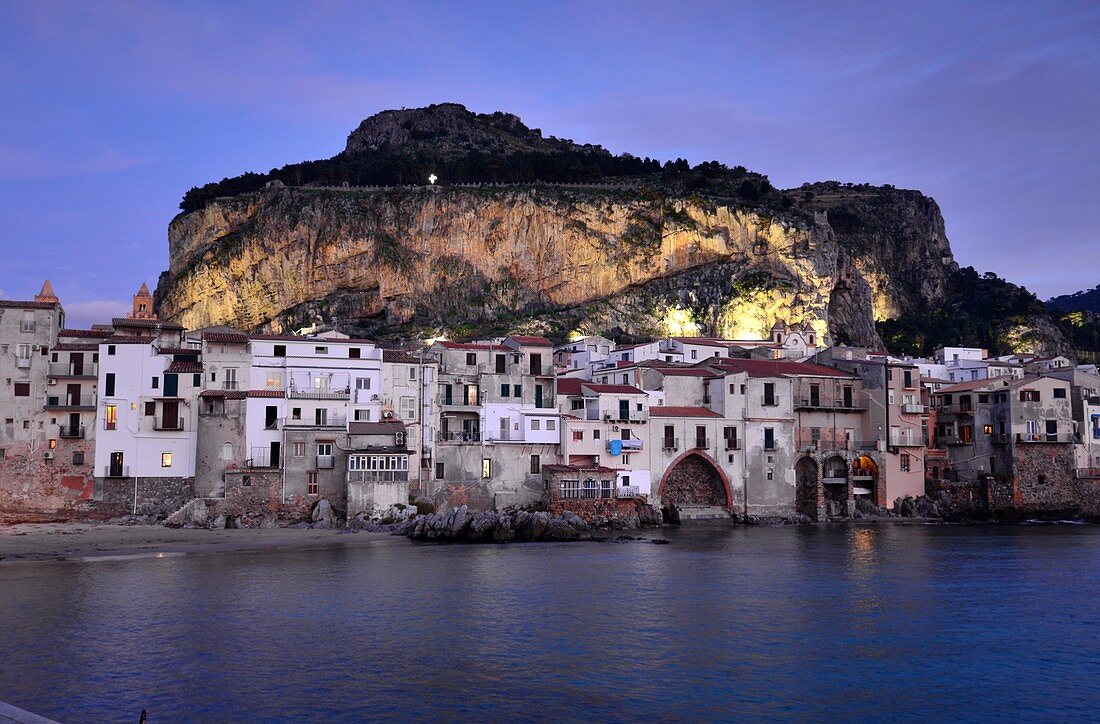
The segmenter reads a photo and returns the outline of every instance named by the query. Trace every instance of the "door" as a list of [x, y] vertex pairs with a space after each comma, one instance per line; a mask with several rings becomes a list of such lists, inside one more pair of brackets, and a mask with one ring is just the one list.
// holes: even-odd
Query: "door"
[[174, 397], [178, 395], [178, 374], [174, 373], [166, 373], [164, 376], [164, 395], [168, 397]]
[[536, 385], [534, 389], [535, 389], [535, 406], [539, 408], [543, 407], [543, 385]]
[[510, 418], [506, 417], [501, 417], [499, 423], [500, 421], [500, 429], [499, 440], [509, 440], [509, 434]]
[[66, 388], [67, 392], [66, 391], [67, 404], [75, 406], [80, 404], [81, 385], [78, 383], [76, 384], [67, 384]]
[[76, 437], [79, 435], [81, 423], [80, 418], [80, 413], [73, 412], [69, 413], [68, 434], [69, 437]]
[[845, 386], [843, 389], [843, 403], [845, 408], [849, 408], [853, 407], [853, 388], [849, 386]]
[[83, 375], [83, 353], [70, 353], [70, 365], [73, 375]]
[[1058, 442], [1057, 420], [1045, 420], [1046, 434], [1046, 438], [1048, 442]]
[[123, 461], [124, 463], [124, 456], [123, 452], [112, 452], [110, 456], [109, 477], [122, 477], [124, 470]]
[[809, 388], [810, 392], [810, 406], [815, 407], [820, 406], [820, 386], [816, 384], [811, 384]]
[[277, 428], [277, 416], [278, 410], [277, 406], [265, 406], [265, 429], [271, 430]]
[[177, 430], [181, 428], [179, 417], [179, 402], [175, 400], [166, 400], [162, 402], [162, 422], [161, 429], [166, 430]]
[[623, 421], [629, 420], [630, 416], [630, 404], [629, 400], [619, 400], [619, 419]]
[[280, 463], [281, 443], [278, 441], [272, 441], [270, 444], [270, 456], [269, 465], [272, 467], [279, 467]]
[[530, 373], [533, 375], [541, 375], [542, 371], [541, 354], [533, 353], [530, 356]]

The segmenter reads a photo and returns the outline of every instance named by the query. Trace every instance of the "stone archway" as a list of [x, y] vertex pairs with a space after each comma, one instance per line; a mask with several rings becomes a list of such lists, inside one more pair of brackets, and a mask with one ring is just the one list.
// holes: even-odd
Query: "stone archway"
[[848, 468], [848, 463], [842, 456], [834, 455], [826, 459], [824, 463], [823, 495], [827, 516], [840, 516], [846, 514], [849, 489]]
[[885, 502], [880, 486], [880, 474], [878, 465], [869, 455], [861, 455], [854, 460], [851, 476], [854, 499], [866, 498], [876, 506], [884, 506]]
[[802, 457], [795, 463], [796, 491], [796, 509], [799, 514], [806, 515], [817, 520], [819, 513], [819, 509], [822, 504], [821, 487], [818, 477], [818, 465], [811, 457]]
[[689, 451], [675, 460], [666, 471], [659, 485], [658, 490], [662, 505], [720, 506], [726, 508], [733, 507], [732, 494], [727, 478], [713, 460], [701, 453], [694, 451]]

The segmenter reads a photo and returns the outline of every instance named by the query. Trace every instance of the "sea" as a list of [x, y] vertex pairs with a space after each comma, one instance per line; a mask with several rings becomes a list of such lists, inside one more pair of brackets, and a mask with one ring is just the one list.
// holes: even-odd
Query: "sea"
[[321, 548], [82, 562], [0, 565], [0, 700], [63, 722], [137, 722], [143, 709], [151, 722], [317, 720], [545, 721], [854, 720], [1100, 720], [1100, 527], [1077, 525], [955, 525], [745, 526], [711, 523], [636, 533], [645, 540], [495, 545], [425, 544], [396, 539]]

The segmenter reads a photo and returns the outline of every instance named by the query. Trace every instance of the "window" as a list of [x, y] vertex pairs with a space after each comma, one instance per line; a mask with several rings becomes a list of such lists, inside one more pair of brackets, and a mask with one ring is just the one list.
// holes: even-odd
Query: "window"
[[531, 422], [531, 430], [541, 430], [541, 421], [537, 419], [533, 419]]
[[476, 353], [466, 353], [466, 366], [476, 366], [477, 362], [476, 357]]
[[571, 401], [571, 410], [584, 410], [584, 403], [583, 399], [575, 399]]
[[623, 374], [622, 377], [622, 384], [625, 385], [629, 384], [629, 375], [627, 374]]
[[153, 401], [146, 401], [144, 404], [144, 412], [145, 416], [156, 416], [156, 403]]
[[107, 405], [105, 413], [105, 430], [115, 430], [117, 423], [117, 405]]
[[368, 409], [357, 409], [353, 411], [353, 417], [354, 421], [370, 421], [371, 417], [371, 411]]
[[30, 397], [30, 383], [18, 382], [14, 384], [14, 396], [19, 397]]
[[417, 371], [415, 367], [410, 366], [408, 370], [409, 374], [409, 380], [416, 380], [417, 376]]
[[361, 349], [357, 347], [351, 347], [348, 351], [348, 355], [350, 359], [361, 359]]
[[1066, 388], [1055, 388], [1053, 391], [1053, 398], [1058, 399], [1066, 399]]
[[154, 389], [158, 389], [159, 387], [159, 378], [155, 376], [151, 378], [151, 388]]
[[593, 440], [597, 440], [601, 439], [601, 431], [598, 429], [594, 429], [592, 433]]
[[776, 405], [775, 392], [775, 384], [770, 382], [765, 382], [763, 385], [763, 405], [768, 406], [772, 406]]
[[766, 426], [763, 431], [764, 435], [764, 449], [769, 450], [775, 450], [775, 442], [774, 429]]
[[193, 376], [193, 386], [197, 388], [201, 386], [201, 373], [195, 373]]
[[911, 463], [909, 454], [902, 453], [900, 457], [900, 470], [903, 472], [910, 472], [910, 467]]
[[435, 465], [435, 478], [440, 480], [444, 478], [444, 463], [438, 461]]
[[522, 398], [522, 389], [521, 385], [513, 385], [513, 392], [512, 396], [515, 398]]
[[85, 461], [84, 455], [84, 451], [74, 451], [72, 457], [72, 461], [73, 465], [83, 465]]
[[506, 370], [506, 355], [502, 354], [497, 354], [495, 358], [495, 369], [496, 373], [504, 373]]
[[411, 396], [402, 396], [400, 399], [400, 418], [408, 420], [412, 420], [416, 418], [416, 399]]
[[332, 456], [332, 443], [317, 443], [317, 456]]
[[540, 473], [541, 469], [540, 464], [540, 456], [537, 454], [532, 454], [530, 458], [530, 471], [532, 474], [536, 474]]
[[311, 471], [307, 473], [307, 495], [317, 495], [318, 491], [317, 472]]
[[994, 431], [994, 426], [991, 424], [985, 424], [983, 427], [983, 431], [985, 434], [992, 435]]
[[315, 355], [328, 355], [328, 346], [315, 346]]
[[292, 408], [292, 420], [301, 420], [301, 408], [294, 407], [296, 408]]
[[107, 355], [112, 356], [116, 355], [116, 346], [114, 345], [108, 345], [107, 348]]
[[489, 479], [491, 476], [491, 471], [492, 467], [490, 458], [482, 458], [482, 464], [481, 477], [484, 479]]
[[221, 459], [228, 461], [233, 460], [234, 456], [234, 445], [230, 442], [225, 442], [222, 447], [221, 455]]
[[736, 394], [736, 384], [734, 383], [729, 383], [729, 394]]
[[690, 356], [692, 360], [696, 360], [698, 358], [698, 354], [697, 350], [693, 349], [692, 349], [690, 353]]
[[510, 384], [502, 384], [501, 387], [501, 394], [500, 392], [502, 398], [506, 398], [510, 396], [510, 392], [511, 386]]
[[1040, 402], [1040, 394], [1038, 390], [1020, 390], [1020, 402]]
[[546, 431], [556, 431], [556, 421], [552, 419], [546, 420]]
[[583, 430], [573, 430], [572, 433], [572, 440], [575, 442], [583, 442]]
[[292, 443], [292, 451], [293, 457], [298, 458], [304, 457], [305, 453], [305, 442], [297, 441]]
[[286, 357], [286, 345], [273, 345], [273, 356], [278, 357]]
[[578, 499], [580, 496], [580, 480], [567, 480], [561, 482], [560, 486], [561, 496], [564, 499]]
[[981, 403], [988, 403], [989, 399], [989, 395], [987, 394], [979, 394], [978, 397], [978, 402]]
[[168, 468], [172, 466], [172, 452], [162, 452], [161, 457], [161, 467]]

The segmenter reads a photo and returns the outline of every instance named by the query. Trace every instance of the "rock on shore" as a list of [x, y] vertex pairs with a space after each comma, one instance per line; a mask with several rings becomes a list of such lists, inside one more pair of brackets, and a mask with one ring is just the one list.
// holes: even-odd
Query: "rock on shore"
[[470, 512], [465, 505], [448, 512], [424, 515], [405, 523], [405, 534], [412, 540], [482, 543], [532, 542], [537, 541], [576, 541], [592, 539], [592, 527], [579, 517], [568, 511], [556, 517], [545, 511], [502, 513], [488, 511]]

